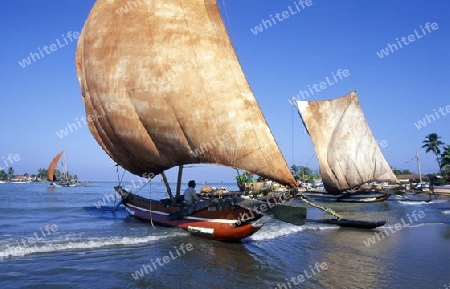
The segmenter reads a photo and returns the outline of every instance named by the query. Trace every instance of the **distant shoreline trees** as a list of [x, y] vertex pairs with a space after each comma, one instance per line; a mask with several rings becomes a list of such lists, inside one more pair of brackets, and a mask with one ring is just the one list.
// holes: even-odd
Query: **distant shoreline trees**
[[444, 143], [438, 139], [442, 138], [435, 133], [430, 134], [426, 136], [427, 139], [423, 141], [423, 143], [422, 148], [426, 148], [426, 153], [431, 152], [435, 154], [439, 169], [442, 175], [441, 153], [440, 147], [444, 145]]
[[[450, 145], [445, 146], [445, 143], [440, 140], [442, 138], [436, 133], [432, 133], [427, 135], [425, 140], [423, 142], [422, 148], [426, 149], [426, 153], [430, 152], [434, 153], [436, 157], [436, 161], [438, 164], [440, 174], [448, 179], [448, 175], [450, 175]], [[443, 150], [441, 152], [441, 146]]]
[[441, 166], [443, 170], [446, 174], [450, 174], [450, 145], [446, 145], [448, 146], [444, 147], [444, 150], [441, 156]]
[[[37, 174], [31, 174], [25, 173], [22, 175], [29, 178], [29, 179], [42, 182], [47, 181], [47, 176], [48, 170], [43, 168], [39, 168], [37, 172]], [[17, 176], [13, 167], [9, 167], [6, 173], [5, 170], [0, 170], [0, 181], [8, 181], [12, 179]], [[64, 173], [59, 170], [55, 170], [55, 175], [57, 179], [60, 179], [64, 177]], [[75, 175], [71, 175], [67, 173], [67, 177], [69, 180], [73, 179], [77, 180], [79, 176]]]
[[320, 174], [318, 172], [314, 172], [313, 170], [308, 167], [304, 166], [298, 166], [294, 164], [290, 168], [295, 180], [297, 181], [306, 182], [314, 184], [315, 180], [321, 178]]
[[403, 175], [411, 175], [414, 173], [409, 170], [407, 168], [406, 170], [394, 169], [393, 169], [391, 166], [392, 170], [396, 176]]

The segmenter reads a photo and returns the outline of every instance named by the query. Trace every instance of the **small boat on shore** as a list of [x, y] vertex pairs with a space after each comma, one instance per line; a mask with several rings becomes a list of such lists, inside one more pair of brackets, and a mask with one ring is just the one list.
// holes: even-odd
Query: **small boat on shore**
[[380, 202], [387, 200], [390, 196], [390, 194], [385, 193], [377, 191], [358, 191], [354, 192], [350, 192], [339, 195], [335, 201], [339, 202], [365, 203]]
[[[118, 185], [115, 190], [122, 198], [122, 202], [129, 214], [137, 218], [148, 221], [158, 225], [181, 228], [195, 235], [210, 239], [222, 241], [238, 241], [252, 235], [261, 229], [265, 222], [271, 217], [297, 225], [304, 225], [306, 218], [306, 209], [302, 207], [295, 207], [290, 205], [284, 204], [285, 200], [290, 198], [290, 193], [279, 195], [275, 198], [269, 198], [264, 201], [258, 200], [249, 200], [239, 197], [239, 193], [235, 196], [232, 191], [225, 195], [221, 194], [219, 198], [215, 198], [211, 194], [203, 201], [187, 207], [182, 198], [174, 202], [170, 199], [156, 200], [149, 199], [133, 194]], [[200, 195], [206, 197], [205, 193]]]
[[364, 203], [381, 202], [387, 200], [391, 195], [390, 193], [386, 193], [381, 191], [372, 191], [360, 190], [362, 191], [348, 192], [343, 192], [342, 194], [336, 195], [329, 194], [325, 191], [307, 191], [302, 194], [316, 200], [320, 201], [329, 202], [339, 202], [360, 203]]
[[[122, 201], [130, 215], [143, 220], [151, 221], [158, 225], [182, 228], [193, 234], [207, 238], [222, 241], [236, 241], [249, 236], [257, 232], [263, 226], [265, 221], [262, 214], [255, 214], [251, 211], [236, 205], [230, 198], [226, 198], [224, 202], [218, 202], [213, 205], [208, 202], [199, 202], [205, 206], [190, 214], [187, 208], [182, 201], [173, 204], [170, 199], [164, 200], [150, 200], [131, 193], [127, 192], [121, 187], [115, 187], [116, 191], [121, 195]], [[248, 216], [248, 220], [245, 220], [245, 216]]]
[[387, 220], [376, 220], [372, 221], [362, 220], [338, 219], [324, 219], [322, 220], [315, 220], [315, 222], [322, 223], [337, 225], [341, 227], [347, 227], [363, 229], [374, 229], [381, 226], [385, 225], [387, 222]]

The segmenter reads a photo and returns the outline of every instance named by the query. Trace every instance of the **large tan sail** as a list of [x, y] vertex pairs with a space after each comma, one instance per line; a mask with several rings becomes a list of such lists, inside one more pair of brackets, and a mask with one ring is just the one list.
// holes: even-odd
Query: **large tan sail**
[[77, 71], [91, 131], [97, 141], [113, 160], [135, 175], [158, 174], [165, 170], [178, 165], [193, 163], [208, 163], [229, 166], [250, 172], [295, 187], [295, 181], [264, 118], [249, 86], [230, 41], [215, 0], [155, 0], [139, 1], [117, 0], [99, 0], [93, 7], [80, 36], [77, 51]]
[[336, 194], [348, 189], [356, 187], [367, 182], [380, 181], [397, 182], [396, 178], [384, 157], [367, 123], [355, 91], [342, 97], [324, 101], [295, 101], [296, 106], [312, 140], [319, 163], [320, 171], [325, 188], [329, 193]]

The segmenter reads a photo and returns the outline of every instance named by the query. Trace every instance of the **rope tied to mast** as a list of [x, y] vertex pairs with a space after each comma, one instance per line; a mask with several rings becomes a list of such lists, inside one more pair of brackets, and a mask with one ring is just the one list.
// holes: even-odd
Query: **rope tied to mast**
[[[123, 171], [122, 176], [123, 177], [119, 178], [119, 164], [116, 163], [115, 168], [116, 166], [116, 170], [118, 181], [118, 186], [121, 187], [121, 185], [125, 172], [125, 170]], [[113, 213], [118, 206], [118, 203], [116, 203], [117, 199], [116, 198], [116, 194], [114, 194], [114, 206]]]
[[152, 200], [152, 184], [151, 186], [152, 182], [151, 183], [152, 179], [148, 179], [150, 180], [147, 182], [149, 185], [149, 192], [150, 190], [149, 195], [150, 195], [149, 202], [150, 219], [150, 222], [154, 230], [155, 228], [155, 227], [153, 223], [152, 212], [151, 206]]

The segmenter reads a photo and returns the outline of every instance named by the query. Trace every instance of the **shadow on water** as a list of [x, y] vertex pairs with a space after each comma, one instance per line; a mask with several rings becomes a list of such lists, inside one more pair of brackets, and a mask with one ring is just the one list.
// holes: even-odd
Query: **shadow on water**
[[[183, 254], [175, 259], [171, 258], [170, 262], [163, 266], [156, 265], [156, 268], [152, 272], [146, 273], [140, 278], [136, 280], [130, 288], [241, 288], [260, 288], [267, 287], [266, 283], [267, 275], [270, 270], [269, 264], [261, 264], [254, 256], [247, 246], [241, 243], [228, 243], [208, 240], [189, 235], [185, 237], [174, 239], [168, 239], [165, 243], [165, 249], [159, 248], [159, 254], [153, 254], [149, 255], [145, 258], [139, 258], [136, 264], [152, 264], [157, 257], [161, 258], [172, 255], [177, 256], [176, 251], [180, 251], [181, 244], [192, 244], [192, 251]], [[186, 270], [186, 268], [195, 268], [195, 270]], [[142, 268], [138, 266], [134, 270]], [[231, 280], [237, 280], [234, 284]]]

